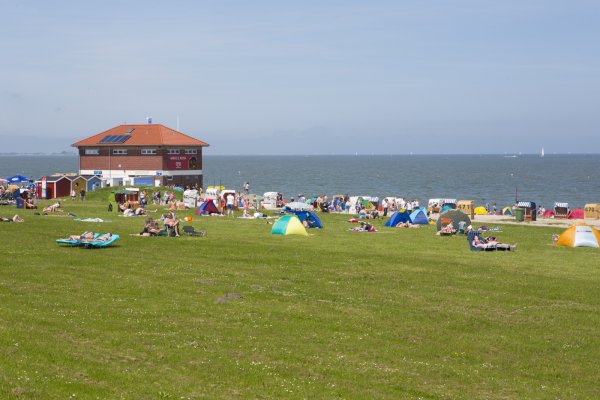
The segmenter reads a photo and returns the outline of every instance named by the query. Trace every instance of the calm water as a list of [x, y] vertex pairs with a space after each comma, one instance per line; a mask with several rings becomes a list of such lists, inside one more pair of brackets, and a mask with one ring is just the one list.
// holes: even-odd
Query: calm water
[[[557, 201], [569, 202], [572, 209], [590, 202], [600, 202], [600, 155], [547, 155], [543, 158], [531, 154], [510, 158], [499, 155], [411, 155], [369, 156], [204, 156], [204, 185], [220, 185], [240, 190], [244, 181], [249, 180], [251, 192], [261, 194], [267, 191], [279, 191], [287, 198], [303, 193], [309, 195], [320, 194], [340, 194], [382, 196], [397, 196], [420, 199], [422, 203], [430, 198], [441, 198], [474, 199], [477, 204], [496, 203], [500, 206], [514, 204], [516, 190], [519, 200], [534, 201], [549, 208]], [[34, 179], [57, 172], [76, 172], [78, 167], [78, 158], [73, 156], [0, 156], [0, 177], [6, 178], [17, 173]]]

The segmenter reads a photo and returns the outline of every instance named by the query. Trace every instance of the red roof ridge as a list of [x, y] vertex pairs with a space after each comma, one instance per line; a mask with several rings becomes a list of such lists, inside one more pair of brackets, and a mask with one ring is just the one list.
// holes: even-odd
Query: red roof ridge
[[[113, 145], [124, 146], [139, 146], [148, 145], [167, 146], [171, 145], [178, 146], [200, 146], [205, 147], [210, 145], [205, 142], [161, 124], [122, 124], [71, 144], [72, 147], [87, 146], [109, 146]], [[130, 139], [123, 143], [99, 143], [105, 136], [112, 135], [127, 135], [132, 128]], [[146, 133], [145, 137], [139, 136]]]

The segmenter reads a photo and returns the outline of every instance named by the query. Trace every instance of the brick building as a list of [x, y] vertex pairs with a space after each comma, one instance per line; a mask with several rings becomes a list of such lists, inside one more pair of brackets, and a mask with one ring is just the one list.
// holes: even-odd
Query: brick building
[[79, 151], [79, 175], [98, 175], [111, 186], [130, 185], [142, 185], [153, 186], [174, 184], [180, 186], [199, 184], [201, 188], [203, 183], [202, 166], [202, 148], [209, 145], [206, 143], [160, 124], [140, 124], [136, 125], [120, 125], [72, 144]]

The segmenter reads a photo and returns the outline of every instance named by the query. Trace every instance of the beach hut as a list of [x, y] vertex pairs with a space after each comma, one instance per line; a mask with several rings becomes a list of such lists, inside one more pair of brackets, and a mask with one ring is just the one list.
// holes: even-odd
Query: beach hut
[[102, 187], [102, 179], [100, 176], [96, 175], [86, 175], [82, 176], [86, 179], [86, 184], [88, 192], [96, 190]]
[[442, 227], [446, 226], [451, 223], [455, 229], [458, 229], [461, 221], [465, 222], [465, 226], [471, 225], [471, 221], [469, 217], [463, 212], [459, 210], [452, 209], [444, 212], [440, 215], [437, 221], [436, 225], [437, 231], [440, 231]]
[[418, 208], [411, 213], [409, 219], [410, 217], [410, 222], [413, 224], [425, 225], [429, 224], [429, 220], [426, 214], [426, 212], [424, 208]]
[[78, 196], [82, 189], [86, 190], [86, 192], [88, 191], [87, 186], [87, 181], [85, 177], [81, 176], [76, 176], [78, 177], [74, 177], [71, 181], [71, 190], [74, 190]]
[[292, 215], [288, 214], [281, 217], [275, 222], [271, 231], [272, 234], [287, 235], [298, 235], [309, 236], [305, 228], [300, 220], [296, 215]]
[[554, 207], [554, 217], [557, 218], [567, 218], [569, 213], [569, 208], [568, 203], [562, 202], [555, 202]]
[[36, 186], [37, 193], [37, 197], [41, 199], [52, 199], [62, 197], [66, 197], [70, 195], [71, 185], [71, 180], [66, 176], [62, 175], [46, 176], [45, 179], [45, 197], [44, 195], [43, 186], [43, 182], [44, 178], [40, 179], [35, 182]]
[[396, 211], [393, 213], [385, 224], [385, 226], [390, 227], [394, 227], [400, 223], [410, 222], [410, 214], [404, 209], [403, 209], [399, 211]]
[[197, 209], [195, 213], [197, 215], [209, 215], [214, 213], [219, 214], [219, 211], [212, 199], [206, 199]]
[[580, 222], [574, 224], [564, 231], [561, 234], [556, 242], [556, 246], [579, 247], [600, 247], [600, 232], [594, 228], [584, 223]]
[[581, 208], [576, 208], [569, 213], [568, 218], [569, 219], [584, 219], [585, 214], [583, 209]]

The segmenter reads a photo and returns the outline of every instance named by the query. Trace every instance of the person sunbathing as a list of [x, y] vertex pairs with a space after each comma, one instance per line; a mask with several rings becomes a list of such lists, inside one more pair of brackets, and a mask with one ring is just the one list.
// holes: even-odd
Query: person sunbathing
[[24, 222], [24, 219], [22, 218], [17, 214], [16, 214], [11, 218], [0, 217], [0, 222]]
[[85, 239], [82, 241], [93, 242], [99, 242], [110, 241], [112, 238], [112, 234], [110, 233], [106, 233], [104, 234], [99, 236], [95, 238], [89, 239]]
[[179, 231], [179, 220], [175, 218], [174, 212], [170, 212], [163, 216], [163, 221], [165, 225], [173, 229], [176, 237], [180, 236]]
[[449, 223], [449, 224], [441, 228], [438, 234], [443, 235], [452, 235], [456, 233], [456, 228], [455, 230], [452, 223]]
[[95, 236], [93, 232], [85, 232], [80, 235], [71, 235], [65, 240], [78, 241], [82, 241], [87, 240], [94, 239], [94, 235]]
[[412, 224], [411, 222], [407, 221], [405, 222], [401, 222], [396, 225], [396, 227], [403, 228], [418, 228], [421, 226], [417, 224]]
[[479, 237], [479, 235], [475, 235], [473, 238], [473, 246], [484, 249], [488, 249], [492, 248], [497, 250], [510, 251], [515, 251], [517, 246], [515, 243], [514, 245], [498, 242], [495, 237], [492, 236], [487, 238]]
[[61, 205], [59, 200], [58, 202], [46, 207], [44, 207], [43, 212], [60, 212], [64, 211], [60, 208]]

